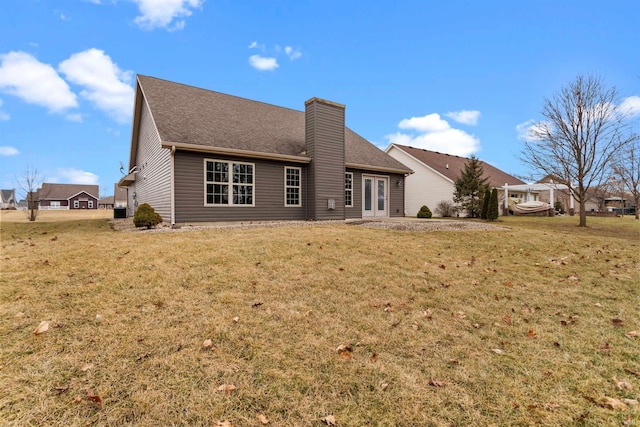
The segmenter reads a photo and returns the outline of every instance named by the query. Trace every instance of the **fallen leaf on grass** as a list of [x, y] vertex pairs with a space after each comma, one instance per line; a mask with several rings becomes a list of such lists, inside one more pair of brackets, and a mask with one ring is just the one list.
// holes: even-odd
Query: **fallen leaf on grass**
[[350, 360], [352, 357], [352, 352], [348, 350], [346, 350], [344, 351], [339, 353], [340, 358], [347, 360]]
[[552, 411], [559, 408], [560, 406], [560, 404], [553, 402], [549, 402], [547, 403], [546, 403], [542, 406], [548, 411]]
[[94, 364], [92, 363], [88, 363], [84, 365], [79, 369], [83, 372], [85, 372], [92, 369], [94, 366]]
[[431, 379], [429, 383], [431, 385], [435, 387], [443, 387], [447, 385], [447, 384], [445, 381], [437, 379]]
[[214, 425], [214, 427], [233, 427], [233, 425], [227, 420], [223, 420], [225, 421], [216, 421]]
[[45, 332], [49, 329], [49, 322], [47, 321], [41, 321], [39, 325], [37, 327], [33, 332], [33, 334], [38, 335]]
[[466, 318], [466, 314], [464, 312], [460, 311], [457, 312], [452, 315], [460, 319], [464, 319]]
[[630, 406], [636, 406], [639, 404], [638, 400], [634, 399], [631, 399], [623, 398], [619, 400], [623, 401], [622, 402]]
[[603, 406], [609, 409], [616, 410], [625, 410], [629, 407], [625, 403], [618, 399], [609, 397], [605, 397], [602, 402]]
[[626, 368], [625, 367], [625, 371], [629, 373], [638, 377], [640, 377], [640, 372], [636, 371]]
[[239, 317], [235, 317], [231, 320], [233, 320], [233, 322], [238, 323], [240, 319]]
[[375, 363], [377, 361], [378, 357], [377, 353], [373, 353], [371, 357], [371, 362]]
[[269, 420], [268, 419], [264, 414], [259, 414], [258, 417], [257, 416], [259, 422], [264, 425], [269, 424]]
[[336, 420], [334, 416], [332, 415], [327, 415], [327, 416], [321, 419], [321, 421], [322, 421], [328, 425], [336, 425]]
[[504, 351], [500, 349], [495, 348], [491, 350], [496, 354], [500, 354], [500, 355], [504, 354]]
[[223, 392], [226, 394], [231, 394], [236, 388], [234, 385], [230, 384], [224, 384], [220, 386], [217, 389], [218, 392]]
[[529, 329], [527, 333], [527, 335], [528, 337], [533, 339], [537, 338], [537, 334], [533, 329]]
[[381, 391], [385, 391], [389, 388], [389, 384], [387, 383], [382, 383], [380, 386]]
[[257, 302], [253, 304], [252, 303], [252, 308], [256, 308], [261, 306], [262, 304], [263, 306], [263, 302]]
[[103, 404], [102, 398], [98, 395], [94, 394], [93, 391], [89, 390], [87, 390], [87, 398], [91, 401], [95, 403], [96, 403], [99, 408], [102, 408]]
[[208, 350], [213, 349], [213, 344], [211, 339], [207, 339], [203, 341], [202, 345], [202, 349], [204, 350]]
[[430, 309], [426, 309], [428, 310], [423, 311], [423, 317], [427, 319], [431, 320], [433, 315], [431, 310]]
[[603, 307], [601, 303], [596, 303], [593, 305], [599, 308], [602, 308]]
[[54, 389], [56, 391], [59, 393], [63, 393], [69, 390], [69, 385], [64, 385], [62, 386], [55, 386]]
[[613, 326], [618, 327], [622, 326], [624, 322], [622, 319], [616, 317], [611, 319]]
[[640, 338], [640, 332], [633, 330], [635, 331], [631, 331], [625, 334], [628, 338]]
[[628, 381], [624, 380], [619, 380], [615, 378], [612, 378], [618, 389], [622, 390], [633, 391], [633, 387]]
[[508, 325], [512, 325], [512, 321], [511, 316], [507, 315], [505, 315], [502, 320], [504, 320], [502, 321]]

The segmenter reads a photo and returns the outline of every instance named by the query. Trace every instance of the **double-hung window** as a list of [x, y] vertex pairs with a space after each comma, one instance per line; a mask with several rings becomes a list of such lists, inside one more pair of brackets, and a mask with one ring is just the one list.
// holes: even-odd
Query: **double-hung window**
[[205, 160], [205, 205], [218, 206], [254, 206], [254, 174], [255, 166], [251, 163], [237, 162], [218, 160]]
[[353, 173], [349, 172], [348, 172], [346, 173], [345, 174], [345, 206], [348, 207], [353, 207]]
[[75, 209], [79, 209], [80, 208], [80, 204], [79, 200], [74, 200], [73, 202], [73, 206]]
[[284, 186], [285, 184], [285, 206], [301, 206], [301, 168], [295, 167], [285, 167]]

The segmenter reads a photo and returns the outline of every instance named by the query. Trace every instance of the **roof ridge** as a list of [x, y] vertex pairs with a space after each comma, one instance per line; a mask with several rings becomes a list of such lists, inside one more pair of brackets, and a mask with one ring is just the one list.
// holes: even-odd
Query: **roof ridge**
[[285, 107], [267, 102], [261, 101], [256, 100], [244, 97], [213, 90], [188, 84], [173, 81], [161, 78], [141, 74], [137, 74], [136, 78], [137, 82], [139, 77], [147, 78], [157, 80], [166, 83], [186, 87], [194, 89], [200, 91], [208, 92], [240, 100], [269, 106], [300, 113], [304, 113], [304, 111], [288, 107]]

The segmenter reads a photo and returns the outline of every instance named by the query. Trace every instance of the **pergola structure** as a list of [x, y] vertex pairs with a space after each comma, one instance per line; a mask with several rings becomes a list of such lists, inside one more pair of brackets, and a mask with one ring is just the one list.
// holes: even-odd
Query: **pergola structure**
[[548, 183], [539, 183], [529, 184], [511, 185], [505, 184], [502, 188], [504, 191], [504, 207], [503, 205], [504, 215], [508, 215], [509, 209], [509, 190], [523, 192], [528, 194], [533, 193], [538, 193], [548, 191], [550, 194], [549, 200], [553, 203], [554, 197], [554, 190], [561, 191], [568, 191], [570, 195], [569, 200], [570, 205], [569, 208], [569, 212], [574, 213], [574, 199], [570, 187], [564, 184], [550, 182]]

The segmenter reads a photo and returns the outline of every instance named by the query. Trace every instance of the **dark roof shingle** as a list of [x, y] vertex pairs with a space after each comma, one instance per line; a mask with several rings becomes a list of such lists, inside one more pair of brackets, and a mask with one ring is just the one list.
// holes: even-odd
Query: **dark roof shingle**
[[[305, 112], [247, 99], [138, 74], [139, 85], [152, 115], [162, 142], [186, 143], [210, 147], [232, 149], [282, 155], [299, 156], [306, 156], [305, 131]], [[347, 164], [369, 165], [373, 168], [394, 169], [411, 172], [407, 167], [349, 129], [345, 127], [345, 160]]]
[[38, 191], [38, 200], [66, 200], [79, 193], [84, 192], [92, 196], [97, 199], [99, 194], [99, 185], [69, 184], [43, 183], [41, 188]]

